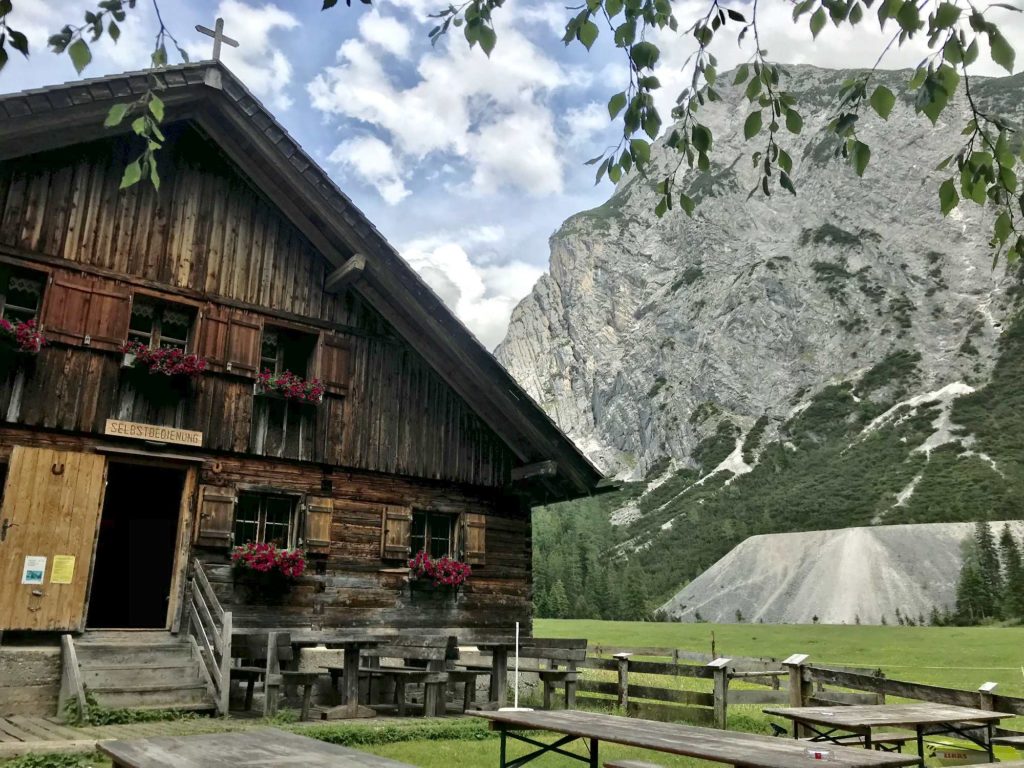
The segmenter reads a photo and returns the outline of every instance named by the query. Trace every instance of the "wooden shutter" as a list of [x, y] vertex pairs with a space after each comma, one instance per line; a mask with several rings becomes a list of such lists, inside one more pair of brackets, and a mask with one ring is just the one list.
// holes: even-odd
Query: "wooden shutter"
[[464, 558], [466, 563], [476, 566], [483, 566], [486, 560], [485, 556], [486, 548], [485, 542], [486, 534], [486, 516], [478, 513], [465, 513], [462, 517], [462, 527]]
[[262, 320], [256, 315], [244, 312], [233, 312], [230, 321], [227, 341], [226, 364], [227, 369], [233, 372], [251, 375], [255, 375], [259, 369], [262, 338]]
[[130, 316], [130, 292], [126, 286], [100, 278], [64, 272], [55, 272], [47, 289], [42, 316], [42, 325], [50, 340], [73, 344], [85, 344], [103, 349], [116, 350], [125, 342]]
[[[0, 630], [80, 631], [84, 629], [88, 586], [97, 531], [104, 496], [106, 461], [102, 455], [15, 446], [12, 451], [0, 519], [8, 522], [6, 537], [0, 545]], [[26, 556], [46, 557], [41, 584], [21, 584]], [[69, 584], [52, 582], [54, 556], [74, 557]]]
[[389, 505], [383, 505], [382, 514], [382, 531], [381, 558], [391, 560], [400, 559], [404, 560], [410, 557], [411, 551], [411, 535], [412, 509], [408, 507]]
[[81, 344], [86, 336], [89, 305], [92, 292], [92, 280], [88, 276], [55, 271], [47, 288], [41, 322], [50, 341]]
[[261, 345], [262, 321], [258, 315], [209, 304], [203, 314], [197, 352], [206, 359], [210, 369], [216, 371], [228, 371], [245, 375], [256, 375], [259, 366]]
[[305, 514], [304, 545], [309, 552], [325, 554], [329, 553], [332, 538], [331, 533], [333, 518], [333, 501], [331, 497], [307, 496]]
[[343, 394], [347, 392], [349, 380], [350, 341], [349, 337], [326, 332], [321, 335], [319, 354], [318, 376], [328, 392]]
[[200, 490], [198, 508], [198, 527], [196, 541], [199, 545], [215, 547], [230, 547], [232, 540], [236, 496], [232, 488], [208, 485], [201, 485]]
[[223, 371], [226, 363], [226, 354], [230, 312], [224, 307], [210, 304], [205, 307], [202, 312], [198, 337], [195, 346], [195, 352], [207, 361], [208, 368], [212, 370]]

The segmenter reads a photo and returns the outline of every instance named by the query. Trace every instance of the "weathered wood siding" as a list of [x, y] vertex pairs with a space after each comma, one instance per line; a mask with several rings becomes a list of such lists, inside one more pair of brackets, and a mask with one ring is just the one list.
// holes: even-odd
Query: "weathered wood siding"
[[[232, 458], [202, 453], [195, 456], [206, 459], [199, 473], [199, 484], [233, 490], [255, 485], [334, 499], [330, 546], [324, 556], [311, 556], [309, 570], [281, 605], [251, 605], [243, 586], [236, 588], [225, 549], [200, 549], [195, 553], [206, 562], [213, 586], [225, 607], [230, 607], [239, 626], [319, 626], [327, 627], [449, 630], [468, 641], [498, 635], [507, 636], [517, 620], [527, 633], [531, 626], [531, 520], [518, 499], [480, 488], [366, 472], [341, 471], [306, 463], [255, 458]], [[402, 561], [381, 558], [381, 504], [410, 506], [454, 513], [484, 514], [486, 564], [474, 568], [473, 576], [457, 597], [410, 589]], [[14, 445], [43, 446], [62, 450], [89, 451], [94, 442], [89, 438], [0, 427], [0, 461], [6, 461]]]
[[251, 376], [212, 372], [202, 375], [180, 403], [157, 402], [132, 392], [131, 373], [121, 370], [114, 343], [104, 350], [59, 342], [44, 350], [37, 359], [17, 367], [0, 359], [0, 419], [19, 424], [81, 432], [102, 432], [107, 417], [202, 430], [207, 448], [237, 453], [252, 453], [494, 487], [506, 484], [514, 458], [507, 447], [444, 381], [355, 291], [333, 296], [321, 288], [330, 266], [302, 234], [227, 161], [192, 130], [172, 129], [162, 157], [162, 189], [158, 196], [147, 183], [122, 193], [117, 190], [127, 151], [122, 140], [109, 140], [7, 162], [0, 166], [0, 255], [59, 276], [81, 269], [125, 296], [141, 288], [192, 303], [204, 318], [197, 322], [198, 338], [226, 302], [249, 311], [260, 322], [270, 323], [307, 318], [311, 334], [332, 330], [349, 342], [351, 371], [347, 394], [330, 394], [287, 440], [254, 435], [253, 412], [276, 406], [254, 401]]

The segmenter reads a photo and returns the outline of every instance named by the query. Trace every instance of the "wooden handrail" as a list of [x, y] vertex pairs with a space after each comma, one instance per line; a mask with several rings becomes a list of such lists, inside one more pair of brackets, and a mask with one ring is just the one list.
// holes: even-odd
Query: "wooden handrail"
[[84, 686], [72, 636], [64, 633], [61, 637], [62, 655], [62, 676], [59, 699], [59, 709], [58, 716], [63, 716], [65, 713], [64, 709], [68, 700], [75, 700], [79, 718], [84, 717], [87, 704]]
[[202, 563], [197, 558], [193, 563], [193, 573], [190, 590], [188, 632], [196, 641], [202, 662], [214, 689], [218, 713], [227, 715], [230, 683], [232, 614], [222, 608], [205, 573]]

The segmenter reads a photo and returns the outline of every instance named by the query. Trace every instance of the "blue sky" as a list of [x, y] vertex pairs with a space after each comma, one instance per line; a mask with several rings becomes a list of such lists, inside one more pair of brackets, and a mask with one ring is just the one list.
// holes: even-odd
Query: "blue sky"
[[[555, 0], [509, 0], [497, 17], [498, 45], [490, 59], [468, 47], [459, 32], [432, 48], [426, 36], [433, 23], [426, 16], [446, 4], [440, 0], [385, 0], [370, 7], [357, 1], [321, 13], [319, 0], [281, 0], [277, 2], [161, 0], [165, 24], [195, 59], [210, 57], [211, 41], [193, 30], [196, 23], [212, 27], [215, 16], [225, 17], [227, 34], [241, 41], [240, 49], [225, 49], [224, 62], [246, 83], [490, 349], [502, 338], [511, 310], [548, 266], [547, 238], [570, 214], [600, 204], [612, 191], [607, 183], [596, 188], [586, 160], [616, 140], [604, 106], [611, 94], [623, 88], [626, 72], [620, 55], [602, 37], [589, 56], [578, 44], [566, 48], [559, 40], [569, 11]], [[28, 62], [15, 55], [0, 76], [0, 93], [77, 79], [69, 60], [46, 51], [45, 38], [68, 22], [78, 23], [92, 0], [16, 0], [10, 24], [28, 34], [33, 53]], [[840, 67], [872, 65], [884, 40], [873, 28], [860, 32], [826, 29], [823, 44], [813, 45], [808, 30], [791, 25], [789, 5], [779, 0], [762, 13], [762, 40], [779, 61]], [[116, 46], [106, 39], [94, 47], [95, 58], [84, 77], [146, 67], [156, 27], [151, 0], [139, 0]], [[683, 65], [691, 47], [684, 40], [661, 37], [665, 52], [659, 76], [664, 86], [661, 106], [666, 116], [686, 76]], [[916, 65], [923, 49], [913, 44], [887, 59], [889, 67]], [[1004, 32], [1024, 60], [1024, 28], [1015, 13]], [[717, 53], [722, 71], [748, 55], [725, 40]], [[705, 6], [696, 0], [676, 0], [677, 14], [685, 20]], [[999, 73], [983, 60], [979, 73]]]

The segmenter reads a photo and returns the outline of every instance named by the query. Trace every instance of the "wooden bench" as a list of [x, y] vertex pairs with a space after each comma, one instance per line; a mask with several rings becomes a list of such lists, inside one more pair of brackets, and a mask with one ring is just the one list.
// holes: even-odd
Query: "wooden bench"
[[[872, 747], [877, 750], [902, 752], [903, 747], [909, 742], [916, 742], [916, 735], [911, 733], [897, 732], [872, 734]], [[814, 742], [810, 739], [802, 739], [800, 740], [820, 744], [832, 743], [845, 746], [864, 746], [864, 736], [857, 734], [852, 735], [835, 737], [827, 742], [823, 741]]]
[[[450, 676], [446, 668], [448, 660], [458, 657], [457, 639], [453, 636], [436, 636], [416, 639], [401, 639], [364, 649], [362, 655], [371, 661], [360, 665], [360, 676], [369, 679], [371, 686], [374, 679], [385, 679], [393, 681], [395, 687], [394, 702], [399, 716], [406, 715], [406, 685], [424, 685], [423, 716], [445, 715], [445, 690]], [[402, 665], [380, 664], [380, 659], [402, 659]], [[333, 678], [342, 670], [334, 667], [327, 667]]]
[[289, 665], [295, 663], [295, 655], [288, 632], [267, 632], [232, 636], [232, 657], [242, 663], [230, 668], [230, 681], [246, 682], [245, 709], [251, 711], [255, 682], [264, 681], [264, 716], [271, 716], [276, 713], [281, 684], [302, 687], [303, 695], [300, 719], [308, 719], [310, 713], [312, 689], [321, 672], [301, 672], [283, 668], [282, 664]]
[[[565, 708], [575, 710], [578, 679], [577, 665], [586, 659], [587, 639], [562, 639], [528, 638], [520, 645], [520, 672], [531, 672], [538, 675], [543, 685], [543, 709], [552, 709], [552, 696], [555, 686], [564, 685]], [[523, 659], [539, 661], [540, 665], [521, 664]]]
[[993, 744], [1012, 747], [1024, 751], [1024, 735], [1016, 735], [1014, 736], [997, 736], [993, 738]]

